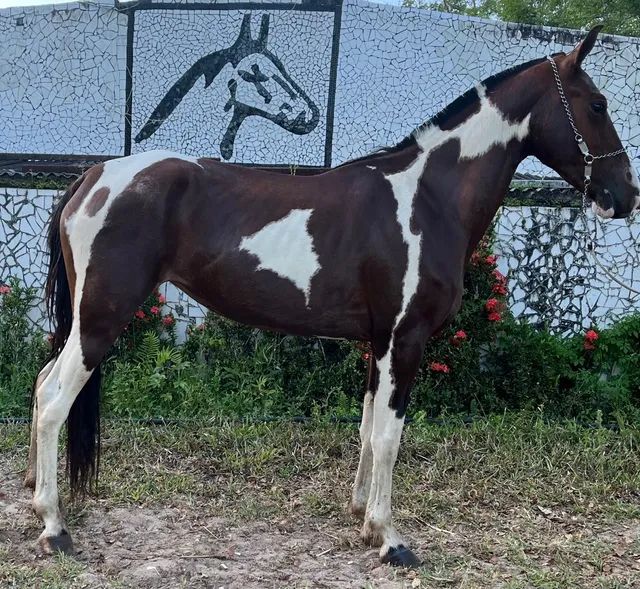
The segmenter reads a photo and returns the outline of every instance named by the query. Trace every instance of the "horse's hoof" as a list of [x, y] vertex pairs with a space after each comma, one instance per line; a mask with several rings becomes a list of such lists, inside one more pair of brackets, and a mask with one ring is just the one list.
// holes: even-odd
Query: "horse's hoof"
[[65, 530], [63, 530], [60, 535], [54, 536], [48, 536], [40, 537], [38, 541], [38, 546], [42, 553], [49, 555], [59, 552], [68, 555], [73, 555], [74, 553], [73, 543], [70, 534]]
[[418, 568], [422, 563], [412, 551], [403, 545], [399, 545], [398, 547], [390, 547], [386, 553], [380, 557], [381, 563], [406, 568]]

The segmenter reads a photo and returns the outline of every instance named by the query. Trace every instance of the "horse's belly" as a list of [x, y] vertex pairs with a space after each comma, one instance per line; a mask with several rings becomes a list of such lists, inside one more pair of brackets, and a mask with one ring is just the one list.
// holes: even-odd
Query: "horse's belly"
[[244, 254], [238, 253], [182, 276], [168, 278], [206, 307], [224, 316], [244, 324], [301, 335], [316, 335], [352, 339], [368, 339], [369, 321], [366, 304], [359, 292], [357, 286], [349, 281], [336, 280], [329, 270], [316, 269], [309, 277], [308, 282], [302, 281], [307, 275], [303, 272], [289, 276], [285, 271], [286, 265], [272, 268], [261, 267]]

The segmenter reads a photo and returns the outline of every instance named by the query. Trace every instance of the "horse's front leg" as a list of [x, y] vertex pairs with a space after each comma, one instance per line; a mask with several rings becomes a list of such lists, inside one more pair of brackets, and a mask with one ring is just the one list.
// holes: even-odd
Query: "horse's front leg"
[[364, 540], [374, 546], [381, 546], [380, 557], [382, 562], [399, 566], [416, 567], [421, 563], [392, 525], [391, 512], [392, 471], [397, 457], [410, 387], [418, 370], [427, 337], [423, 329], [414, 329], [399, 336], [393, 335], [389, 349], [383, 357], [378, 359], [379, 375], [379, 382], [374, 400], [371, 444], [373, 459], [371, 483], [362, 534]]

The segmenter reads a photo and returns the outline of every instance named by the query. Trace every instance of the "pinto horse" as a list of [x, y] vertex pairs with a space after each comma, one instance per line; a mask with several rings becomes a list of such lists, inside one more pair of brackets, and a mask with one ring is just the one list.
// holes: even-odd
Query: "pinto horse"
[[25, 483], [34, 488], [33, 507], [46, 525], [38, 541], [43, 552], [72, 551], [72, 541], [59, 506], [57, 486], [57, 453], [60, 428], [67, 419], [69, 476], [72, 490], [81, 491], [94, 476], [98, 450], [99, 364], [138, 307], [158, 284], [168, 280], [210, 309], [242, 323], [288, 333], [370, 341], [372, 351], [360, 433], [362, 445], [350, 511], [364, 520], [362, 538], [380, 549], [381, 561], [410, 567], [420, 563], [391, 522], [392, 471], [397, 455], [411, 386], [428, 340], [454, 316], [461, 302], [465, 264], [501, 204], [517, 166], [526, 156], [534, 155], [585, 194], [601, 217], [626, 217], [640, 205], [640, 184], [606, 110], [606, 100], [580, 66], [597, 39], [597, 27], [572, 52], [532, 61], [485, 79], [397, 145], [314, 176], [287, 176], [200, 158], [156, 151], [109, 161], [89, 169], [68, 189], [53, 214], [49, 236], [51, 259], [47, 285], [50, 307], [57, 320], [53, 355], [36, 379], [30, 458]]

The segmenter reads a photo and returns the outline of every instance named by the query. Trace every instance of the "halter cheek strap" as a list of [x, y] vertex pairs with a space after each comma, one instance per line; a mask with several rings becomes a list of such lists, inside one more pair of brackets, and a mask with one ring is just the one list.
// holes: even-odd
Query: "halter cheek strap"
[[583, 205], [587, 206], [587, 195], [591, 180], [593, 161], [597, 159], [602, 159], [616, 156], [627, 152], [624, 147], [615, 151], [599, 155], [592, 155], [582, 135], [577, 128], [571, 110], [569, 103], [564, 92], [556, 62], [551, 56], [547, 56], [547, 59], [550, 63], [553, 70], [554, 77], [561, 100], [569, 122], [574, 133], [574, 137], [580, 151], [583, 155], [584, 163], [584, 178]]

